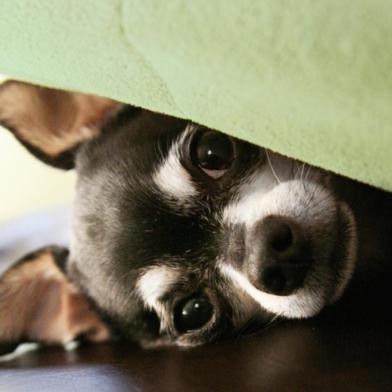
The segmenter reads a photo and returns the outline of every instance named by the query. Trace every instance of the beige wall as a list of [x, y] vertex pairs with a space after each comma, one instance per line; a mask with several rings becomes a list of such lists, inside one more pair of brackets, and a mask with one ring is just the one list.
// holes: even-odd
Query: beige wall
[[28, 153], [12, 136], [9, 132], [0, 127], [0, 223], [5, 221], [45, 207], [68, 202], [72, 199], [73, 189], [75, 177], [73, 172], [64, 172], [60, 170], [49, 167], [40, 162]]

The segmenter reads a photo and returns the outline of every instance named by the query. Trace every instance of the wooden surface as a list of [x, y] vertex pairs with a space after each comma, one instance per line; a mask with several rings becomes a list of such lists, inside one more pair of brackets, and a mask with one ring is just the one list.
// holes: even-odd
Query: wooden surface
[[355, 308], [350, 301], [332, 309], [316, 319], [299, 322], [282, 322], [250, 336], [193, 349], [164, 349], [156, 351], [143, 351], [127, 344], [84, 346], [69, 352], [59, 348], [47, 348], [25, 354], [17, 359], [0, 363], [0, 392], [38, 391], [43, 392], [84, 391], [279, 391], [392, 391], [392, 321], [388, 311], [387, 296], [375, 298], [359, 299]]

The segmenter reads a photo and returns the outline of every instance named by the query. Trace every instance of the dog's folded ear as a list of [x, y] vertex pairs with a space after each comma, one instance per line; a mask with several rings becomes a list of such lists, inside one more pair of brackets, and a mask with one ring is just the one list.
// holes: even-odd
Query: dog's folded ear
[[111, 115], [122, 107], [120, 103], [106, 98], [80, 93], [74, 93], [42, 87], [17, 81], [8, 81], [0, 85], [0, 124], [11, 130], [14, 134], [32, 153], [45, 162], [57, 167], [68, 169], [73, 167], [73, 153], [76, 146], [85, 140], [98, 136], [103, 125]]
[[30, 254], [19, 261], [4, 273], [0, 278], [0, 350], [17, 344], [21, 342], [39, 342], [47, 344], [64, 344], [80, 337], [90, 341], [99, 342], [110, 339], [108, 329], [92, 309], [87, 299], [67, 278], [63, 270], [68, 251], [66, 249], [57, 247], [48, 247]]

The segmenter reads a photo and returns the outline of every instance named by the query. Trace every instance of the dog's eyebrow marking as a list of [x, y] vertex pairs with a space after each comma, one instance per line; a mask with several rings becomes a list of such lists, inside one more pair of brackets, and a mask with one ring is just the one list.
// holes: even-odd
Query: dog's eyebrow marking
[[188, 171], [182, 166], [180, 159], [180, 146], [183, 141], [183, 137], [182, 137], [174, 143], [170, 149], [168, 155], [161, 165], [158, 168], [153, 177], [154, 182], [163, 193], [172, 198], [179, 200], [185, 200], [188, 198], [197, 196], [198, 192], [192, 180], [192, 178]]
[[180, 271], [171, 267], [163, 266], [155, 266], [146, 270], [137, 281], [136, 286], [138, 292], [145, 305], [159, 312], [161, 305], [159, 300], [164, 294], [168, 292], [173, 285], [180, 279]]

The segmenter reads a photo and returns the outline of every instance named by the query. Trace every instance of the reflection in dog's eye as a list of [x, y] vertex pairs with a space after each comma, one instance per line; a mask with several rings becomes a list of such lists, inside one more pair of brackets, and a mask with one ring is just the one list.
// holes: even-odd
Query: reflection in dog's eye
[[203, 295], [197, 295], [192, 297], [188, 297], [179, 302], [175, 308], [174, 315], [174, 321], [176, 329], [181, 333], [199, 329], [206, 325], [210, 320], [213, 314], [213, 307], [207, 298]]
[[194, 165], [202, 169], [206, 174], [215, 179], [222, 177], [225, 172], [230, 166], [234, 158], [234, 153], [233, 144], [230, 137], [226, 135], [215, 131], [207, 130], [202, 132], [197, 133], [191, 145], [191, 156]]

